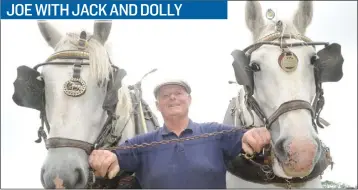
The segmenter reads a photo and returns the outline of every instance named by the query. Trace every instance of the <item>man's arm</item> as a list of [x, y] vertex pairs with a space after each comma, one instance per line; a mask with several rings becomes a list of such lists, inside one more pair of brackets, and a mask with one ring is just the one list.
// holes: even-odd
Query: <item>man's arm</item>
[[[242, 138], [244, 134], [247, 130], [245, 129], [241, 129], [235, 128], [235, 129], [239, 129], [231, 132], [226, 132], [221, 135], [220, 135], [219, 139], [220, 143], [220, 146], [227, 157], [228, 156], [229, 158], [233, 158], [237, 156], [242, 150]], [[234, 127], [235, 126], [226, 125], [218, 123], [212, 123], [213, 130], [218, 132], [222, 131], [226, 131], [234, 129]]]
[[[138, 169], [140, 165], [140, 160], [138, 152], [138, 150], [134, 148], [135, 149], [117, 150], [113, 150], [112, 152], [116, 154], [121, 171], [122, 170], [128, 171], [131, 172], [137, 172]], [[135, 137], [126, 141], [120, 145], [120, 147], [125, 146], [130, 146], [135, 144], [139, 144], [138, 136]]]
[[[225, 153], [225, 154], [231, 158], [235, 158], [242, 150], [242, 138], [244, 134], [247, 130], [242, 128], [233, 132], [225, 133], [223, 134], [220, 140], [221, 142], [221, 146]], [[219, 124], [219, 130], [230, 130], [234, 128], [234, 126]]]

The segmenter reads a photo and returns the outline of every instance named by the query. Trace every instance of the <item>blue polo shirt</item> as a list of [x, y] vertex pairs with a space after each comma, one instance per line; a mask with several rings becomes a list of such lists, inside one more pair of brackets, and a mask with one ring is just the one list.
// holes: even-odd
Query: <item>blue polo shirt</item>
[[[138, 180], [142, 188], [196, 188], [226, 188], [226, 169], [224, 161], [227, 159], [233, 158], [240, 153], [242, 146], [241, 140], [244, 130], [237, 131], [199, 139], [173, 143], [156, 145], [148, 147], [124, 150], [118, 150], [114, 151], [118, 158], [121, 170], [135, 172]], [[186, 137], [232, 129], [233, 127], [213, 122], [211, 123], [196, 123], [190, 120], [188, 126], [179, 137], [164, 126], [155, 131], [145, 134], [137, 136], [124, 142], [122, 145], [126, 146], [136, 144], [150, 143], [154, 141], [169, 140], [169, 139]]]

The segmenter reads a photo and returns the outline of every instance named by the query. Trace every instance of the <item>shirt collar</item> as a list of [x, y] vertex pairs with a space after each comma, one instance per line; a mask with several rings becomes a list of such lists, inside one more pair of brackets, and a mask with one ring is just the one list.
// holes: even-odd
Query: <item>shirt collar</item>
[[[161, 132], [161, 135], [165, 136], [166, 135], [173, 134], [173, 132], [168, 129], [165, 124], [164, 122]], [[192, 133], [193, 129], [193, 126], [194, 124], [190, 118], [189, 121], [187, 128], [184, 129], [184, 131], [191, 131]]]

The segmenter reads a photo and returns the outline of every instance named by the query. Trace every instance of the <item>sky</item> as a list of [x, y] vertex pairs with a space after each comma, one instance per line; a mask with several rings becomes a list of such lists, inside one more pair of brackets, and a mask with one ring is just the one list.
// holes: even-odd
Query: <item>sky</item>
[[[232, 65], [231, 52], [235, 49], [243, 49], [251, 44], [251, 35], [245, 24], [244, 2], [229, 2], [227, 20], [114, 20], [110, 36], [108, 40], [112, 48], [113, 62], [127, 71], [127, 75], [124, 81], [128, 84], [134, 84], [147, 72], [154, 68], [159, 70], [148, 76], [142, 84], [143, 88], [144, 98], [155, 112], [162, 124], [161, 114], [156, 109], [152, 91], [159, 79], [165, 77], [174, 76], [185, 79], [192, 87], [192, 103], [189, 115], [195, 122], [222, 121], [230, 99], [237, 94], [238, 86], [228, 84], [228, 80], [235, 80]], [[39, 113], [34, 110], [17, 106], [11, 99], [14, 90], [13, 83], [16, 77], [16, 68], [21, 65], [27, 65], [31, 67], [45, 60], [53, 51], [45, 42], [34, 20], [2, 20], [1, 43], [1, 172], [1, 188], [42, 188], [40, 180], [40, 170], [46, 155], [45, 145], [34, 143], [37, 138], [37, 130], [40, 125]], [[306, 35], [315, 41], [335, 42], [341, 44], [345, 61], [343, 67], [344, 76], [340, 82], [324, 84], [326, 103], [321, 115], [332, 124], [328, 128], [319, 130], [319, 136], [325, 144], [329, 146], [335, 163], [333, 170], [327, 169], [323, 176], [323, 180], [333, 180], [353, 185], [357, 184], [357, 42], [357, 2], [331, 2], [315, 1], [313, 21], [308, 29]], [[50, 21], [63, 33], [85, 29], [93, 32], [93, 21], [87, 20], [55, 20]], [[269, 8], [275, 9], [277, 17], [287, 18], [292, 16], [297, 7], [297, 2], [283, 2], [267, 1], [261, 3], [264, 12]]]

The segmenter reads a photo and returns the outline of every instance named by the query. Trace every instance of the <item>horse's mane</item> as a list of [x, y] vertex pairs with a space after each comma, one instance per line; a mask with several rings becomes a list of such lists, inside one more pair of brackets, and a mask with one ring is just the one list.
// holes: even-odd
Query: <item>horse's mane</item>
[[[118, 101], [116, 109], [116, 115], [118, 115], [120, 116], [114, 129], [116, 134], [120, 134], [122, 132], [121, 131], [125, 125], [132, 125], [130, 118], [132, 115], [132, 111], [133, 107], [132, 105], [132, 101], [129, 88], [125, 85], [123, 85], [118, 91]], [[133, 129], [133, 126], [129, 126], [125, 127], [128, 128]]]
[[[88, 46], [87, 51], [89, 52], [90, 70], [90, 74], [93, 78], [94, 76], [101, 86], [105, 84], [109, 79], [112, 69], [110, 64], [109, 55], [108, 52], [112, 52], [109, 46], [108, 45], [104, 46], [99, 42], [96, 40], [92, 39], [88, 41]], [[65, 44], [73, 44], [73, 48], [77, 50], [76, 44], [78, 43], [79, 35], [80, 34], [74, 33], [67, 33], [60, 41], [55, 47], [55, 51], [61, 51], [61, 47]], [[86, 34], [90, 35], [90, 32]], [[104, 55], [108, 55], [109, 56], [102, 56]]]

